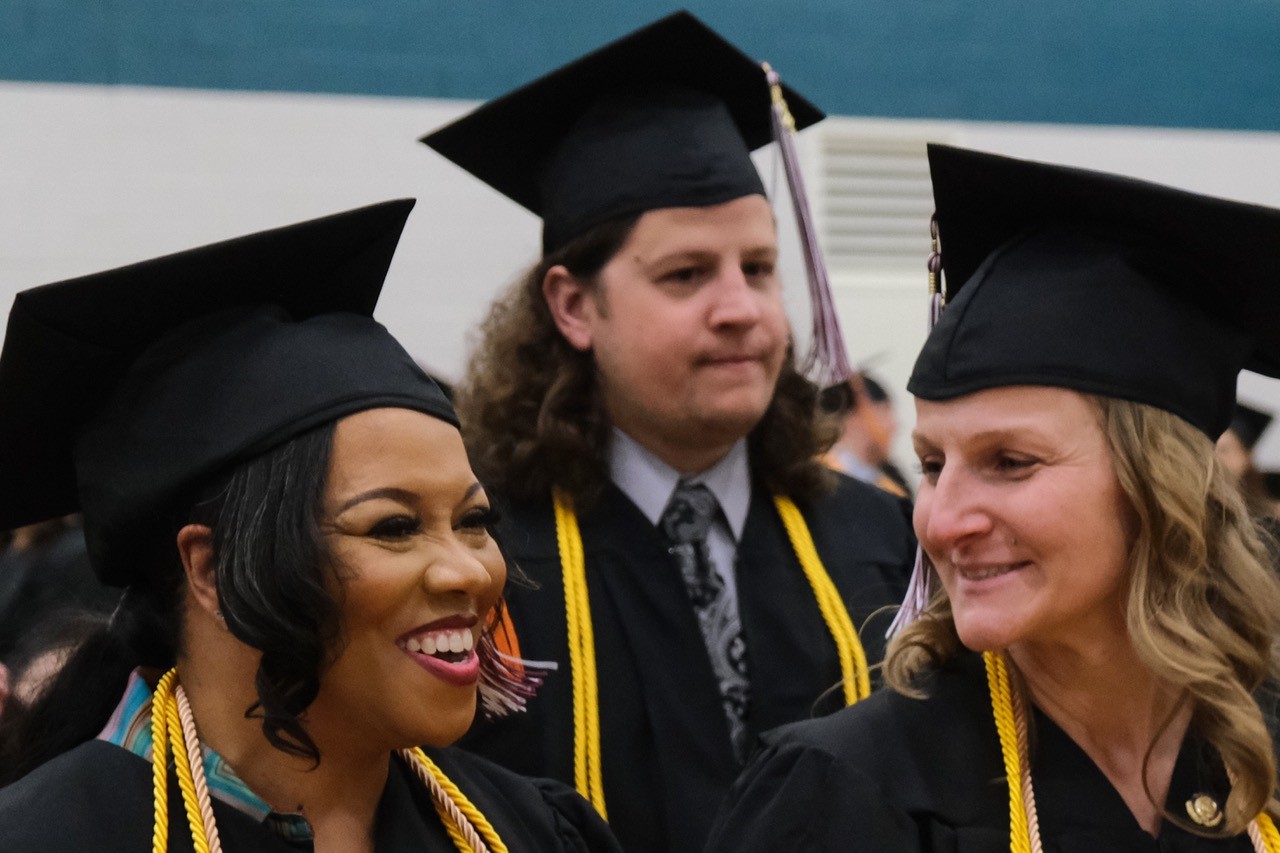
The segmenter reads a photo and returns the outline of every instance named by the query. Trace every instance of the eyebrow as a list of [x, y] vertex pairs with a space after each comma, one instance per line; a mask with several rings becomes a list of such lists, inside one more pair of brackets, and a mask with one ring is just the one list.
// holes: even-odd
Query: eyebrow
[[[976, 442], [987, 443], [1005, 441], [1014, 438], [1033, 436], [1037, 437], [1044, 434], [1030, 425], [1015, 425], [1011, 427], [989, 429], [964, 436], [967, 443]], [[912, 430], [911, 437], [913, 444], [936, 444], [937, 442], [918, 430]]]
[[[368, 501], [380, 499], [389, 499], [408, 504], [413, 503], [417, 497], [416, 493], [406, 489], [395, 487], [383, 487], [364, 492], [354, 496], [343, 503], [338, 509], [338, 515], [356, 505]], [[473, 497], [483, 487], [478, 481], [474, 481], [467, 489], [461, 502], [465, 502]]]
[[658, 255], [647, 256], [637, 253], [636, 258], [637, 262], [644, 267], [673, 266], [694, 263], [702, 263], [714, 257], [714, 253], [709, 251], [696, 249], [681, 249]]

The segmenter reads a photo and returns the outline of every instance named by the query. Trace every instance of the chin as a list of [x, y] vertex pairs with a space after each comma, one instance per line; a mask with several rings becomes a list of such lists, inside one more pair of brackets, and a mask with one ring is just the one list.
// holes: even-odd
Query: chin
[[414, 738], [413, 746], [447, 747], [461, 739], [470, 729], [475, 717], [475, 706], [465, 713], [450, 712], [434, 715], [429, 724], [421, 727]]
[[1018, 640], [1018, 634], [1009, 623], [1007, 617], [1002, 618], [999, 614], [975, 614], [955, 618], [956, 631], [961, 643], [970, 650], [975, 652], [998, 651], [1005, 649]]
[[707, 408], [699, 420], [701, 430], [735, 439], [746, 436], [763, 419], [771, 399], [753, 399], [725, 400]]

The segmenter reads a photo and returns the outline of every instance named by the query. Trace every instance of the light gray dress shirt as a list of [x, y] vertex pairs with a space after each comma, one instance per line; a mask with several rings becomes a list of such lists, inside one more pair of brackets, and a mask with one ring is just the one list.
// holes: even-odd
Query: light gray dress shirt
[[[746, 438], [735, 443], [723, 459], [705, 472], [687, 477], [688, 481], [704, 484], [716, 497], [722, 515], [708, 532], [707, 544], [711, 559], [724, 582], [727, 593], [736, 604], [736, 557], [751, 499], [751, 487]], [[613, 481], [656, 527], [682, 475], [615, 427], [610, 445], [610, 473]]]

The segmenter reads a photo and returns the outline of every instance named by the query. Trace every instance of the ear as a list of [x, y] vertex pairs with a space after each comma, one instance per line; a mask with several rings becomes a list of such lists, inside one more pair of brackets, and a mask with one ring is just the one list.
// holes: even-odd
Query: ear
[[193, 601], [213, 618], [220, 616], [220, 607], [216, 587], [216, 571], [213, 557], [212, 532], [206, 525], [189, 524], [180, 529], [177, 535], [177, 545]]
[[542, 291], [558, 330], [571, 346], [580, 351], [591, 350], [593, 334], [592, 321], [597, 314], [594, 294], [563, 265], [556, 265], [548, 270], [543, 281]]

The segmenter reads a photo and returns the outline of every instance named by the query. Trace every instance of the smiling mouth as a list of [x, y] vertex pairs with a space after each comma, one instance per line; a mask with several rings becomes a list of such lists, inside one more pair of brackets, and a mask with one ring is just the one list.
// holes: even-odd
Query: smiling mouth
[[398, 640], [397, 644], [401, 649], [409, 653], [433, 658], [448, 663], [456, 664], [464, 662], [474, 656], [474, 637], [471, 631], [465, 628], [445, 628], [426, 631]]
[[479, 679], [480, 659], [475, 647], [475, 639], [470, 626], [461, 624], [462, 620], [446, 620], [454, 624], [429, 630], [420, 629], [397, 640], [397, 646], [418, 666], [441, 681], [459, 687], [473, 688]]
[[958, 574], [966, 581], [977, 582], [991, 579], [1011, 573], [1027, 566], [1026, 562], [966, 567], [962, 568], [957, 567]]

